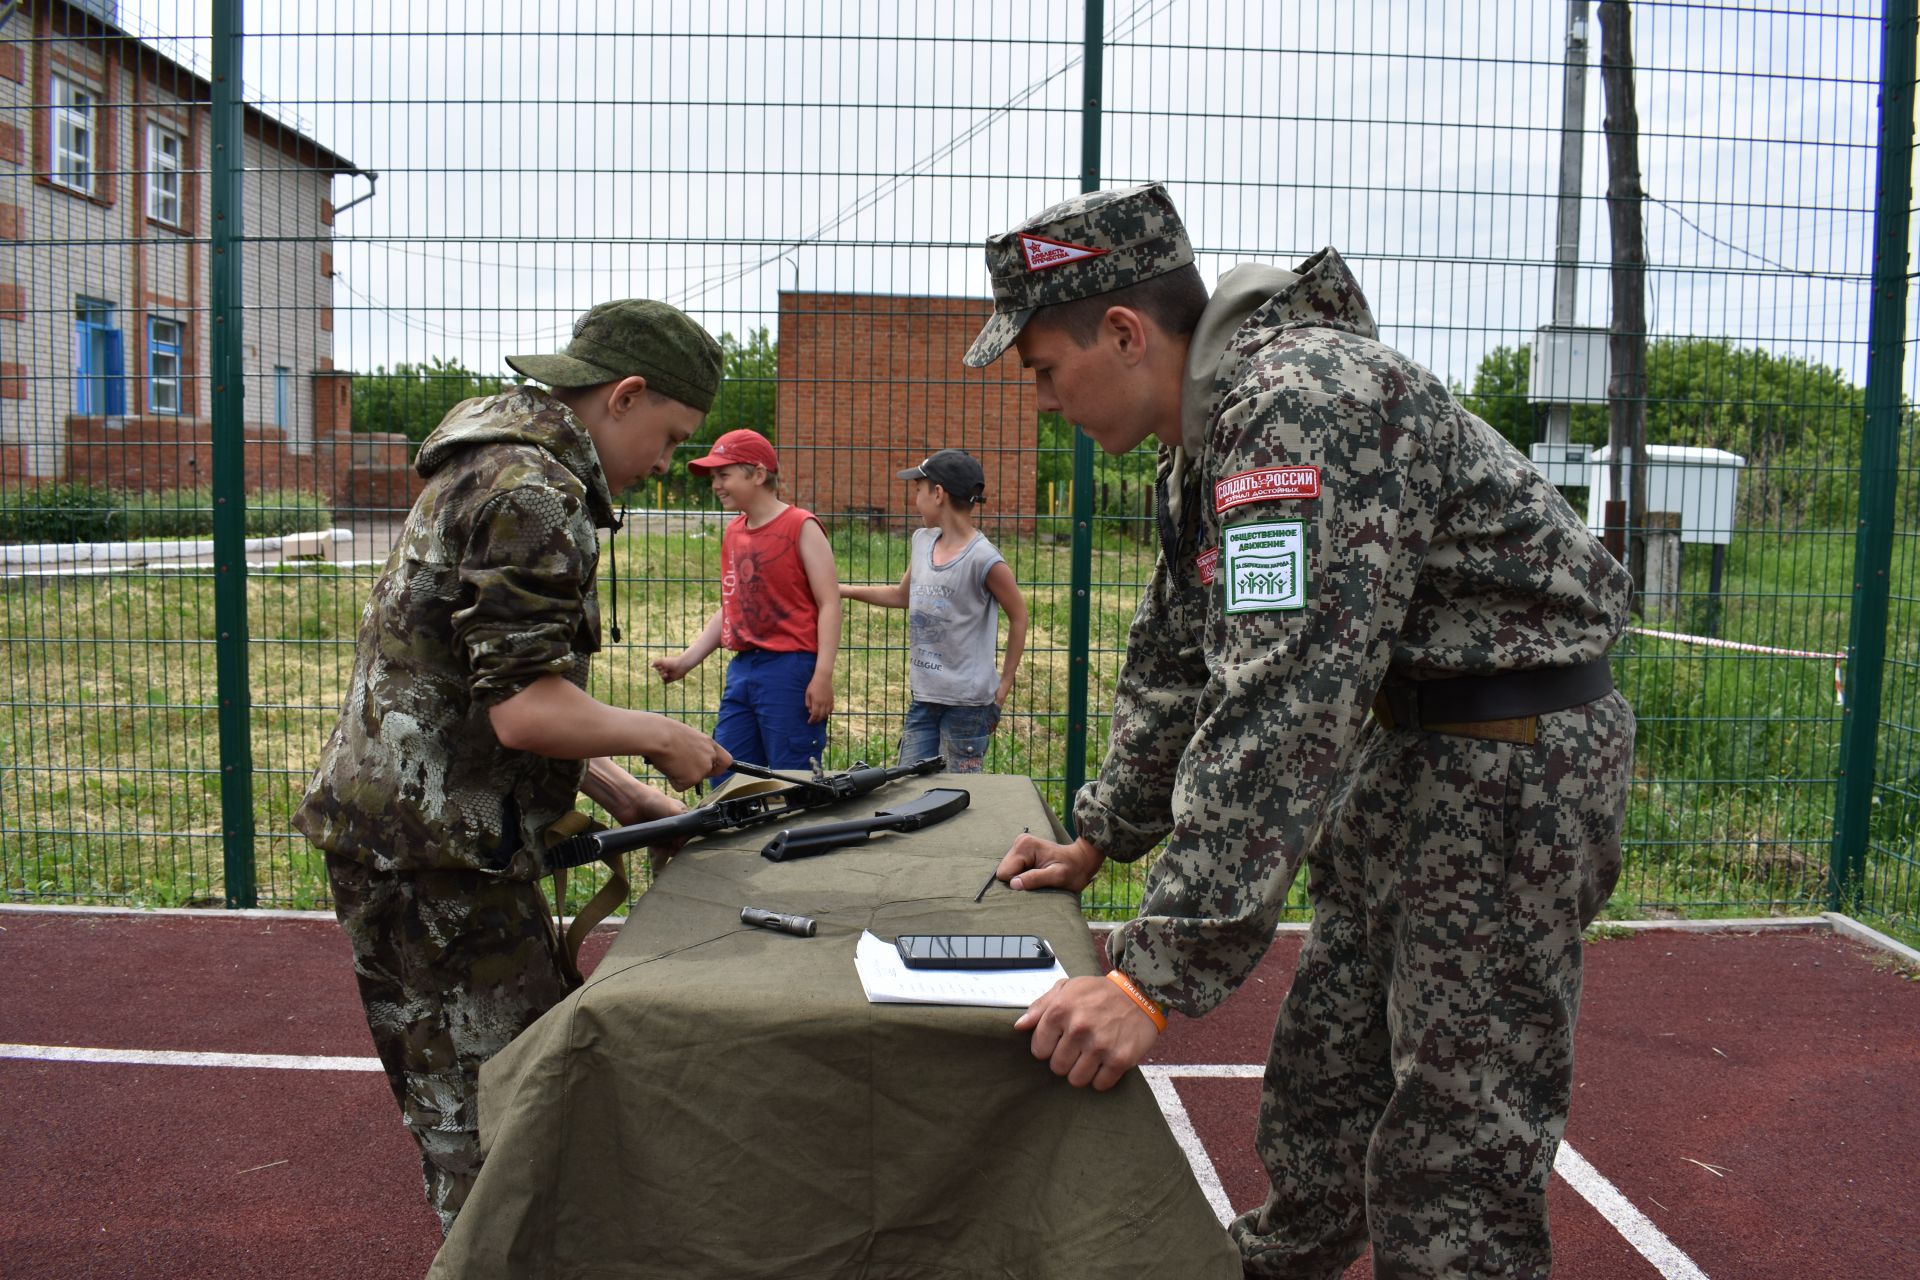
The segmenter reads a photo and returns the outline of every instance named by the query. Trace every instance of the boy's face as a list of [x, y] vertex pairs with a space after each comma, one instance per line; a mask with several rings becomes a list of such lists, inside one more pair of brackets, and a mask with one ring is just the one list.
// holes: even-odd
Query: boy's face
[[724, 510], [740, 510], [749, 501], [754, 490], [760, 487], [766, 474], [762, 467], [745, 464], [730, 464], [715, 469], [709, 473], [711, 488]]
[[933, 483], [923, 478], [909, 480], [912, 503], [925, 528], [939, 525], [941, 508], [941, 490]]
[[1069, 332], [1035, 318], [1024, 327], [1014, 343], [1024, 366], [1033, 372], [1040, 411], [1060, 413], [1110, 455], [1123, 455], [1147, 440], [1158, 424], [1142, 407], [1150, 402], [1139, 383], [1143, 372], [1137, 360], [1128, 360], [1126, 345], [1120, 334], [1104, 324], [1092, 345], [1082, 348]]
[[632, 394], [623, 401], [616, 393], [608, 404], [593, 406], [585, 418], [611, 492], [617, 495], [644, 476], [666, 474], [673, 449], [690, 438], [703, 422], [706, 412], [672, 399], [649, 396], [643, 390]]

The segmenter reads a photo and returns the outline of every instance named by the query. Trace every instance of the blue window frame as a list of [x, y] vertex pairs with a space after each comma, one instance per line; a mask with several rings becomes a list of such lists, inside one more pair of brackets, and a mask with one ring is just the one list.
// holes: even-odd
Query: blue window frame
[[274, 425], [284, 431], [290, 427], [291, 417], [291, 368], [284, 366], [274, 366]]
[[182, 351], [184, 343], [184, 324], [176, 320], [152, 316], [149, 320], [148, 373], [148, 410], [156, 414], [176, 415], [182, 412], [181, 380], [182, 374]]
[[76, 381], [75, 414], [82, 416], [119, 417], [126, 413], [126, 387], [123, 336], [115, 324], [114, 303], [82, 296], [75, 299], [74, 357]]

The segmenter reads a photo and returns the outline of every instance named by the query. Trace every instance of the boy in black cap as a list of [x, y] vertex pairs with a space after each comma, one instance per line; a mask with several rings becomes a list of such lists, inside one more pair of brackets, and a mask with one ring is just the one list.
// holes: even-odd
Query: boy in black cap
[[1634, 737], [1633, 713], [1612, 686], [1605, 653], [1627, 622], [1630, 581], [1550, 483], [1426, 370], [1382, 343], [1357, 281], [1330, 247], [1293, 269], [1239, 265], [1208, 296], [1171, 197], [1156, 184], [1077, 196], [986, 242], [996, 308], [965, 361], [985, 365], [1013, 346], [1034, 375], [1040, 410], [1061, 412], [1111, 455], [1157, 439], [1160, 555], [1131, 627], [1101, 775], [1075, 798], [1072, 844], [1021, 836], [999, 868], [1015, 888], [1083, 888], [1107, 859], [1137, 860], [1165, 840], [1137, 916], [1109, 934], [1110, 975], [1061, 982], [1016, 1022], [1052, 1069], [1077, 1085], [1110, 1088], [1150, 1050], [1170, 1008], [1197, 1018], [1221, 1002], [1261, 962], [1299, 866], [1308, 865], [1313, 927], [1279, 1018], [1265, 1077], [1256, 1141], [1272, 1182], [1268, 1202], [1231, 1225], [1249, 1276], [1333, 1279], [1370, 1243], [1376, 1275], [1545, 1277], [1552, 1266], [1545, 1191], [1569, 1109], [1583, 930], [1613, 888]]
[[508, 358], [514, 368], [555, 388], [550, 394], [527, 385], [457, 405], [422, 445], [415, 466], [427, 480], [363, 613], [345, 706], [293, 823], [324, 852], [337, 915], [354, 948], [356, 974], [376, 1048], [421, 1157], [428, 1202], [448, 1230], [481, 1166], [475, 1111], [479, 1067], [579, 981], [554, 929], [542, 888], [544, 833], [586, 793], [623, 825], [684, 811], [682, 802], [640, 782], [609, 757], [640, 755], [682, 789], [732, 763], [711, 738], [664, 716], [607, 705], [586, 693], [590, 656], [601, 647], [597, 529], [616, 526], [612, 497], [646, 474], [664, 472], [672, 450], [700, 426], [721, 380], [719, 344], [687, 316], [663, 303], [629, 300], [598, 305], [581, 318], [565, 354]]
[[[971, 509], [984, 501], [985, 476], [979, 462], [963, 450], [943, 449], [897, 475], [911, 482], [911, 498], [924, 526], [913, 534], [909, 567], [898, 586], [840, 586], [841, 596], [885, 607], [910, 610], [910, 702], [899, 750], [899, 761], [907, 764], [939, 753], [951, 772], [980, 772], [989, 738], [1000, 717], [1022, 657], [1028, 623], [1026, 604], [1008, 564], [972, 522]], [[994, 662], [1000, 608], [1010, 620], [1004, 663], [996, 676]]]

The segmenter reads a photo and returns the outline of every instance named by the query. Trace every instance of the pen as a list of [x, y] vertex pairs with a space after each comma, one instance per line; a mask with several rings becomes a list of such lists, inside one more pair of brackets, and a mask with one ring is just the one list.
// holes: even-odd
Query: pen
[[[997, 877], [997, 865], [972, 901], [977, 904], [982, 900], [986, 891], [991, 888]], [[1023, 835], [1029, 833], [1029, 827], [1023, 827]]]

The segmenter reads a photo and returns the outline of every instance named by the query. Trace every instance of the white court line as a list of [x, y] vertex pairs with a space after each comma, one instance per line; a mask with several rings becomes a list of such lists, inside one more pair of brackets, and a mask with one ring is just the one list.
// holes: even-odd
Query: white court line
[[1628, 1242], [1668, 1280], [1706, 1280], [1705, 1273], [1649, 1219], [1640, 1211], [1607, 1179], [1569, 1145], [1563, 1141], [1555, 1162], [1555, 1171], [1613, 1225]]
[[[1708, 1280], [1704, 1272], [1609, 1181], [1567, 1143], [1561, 1143], [1554, 1170], [1667, 1280]], [[1169, 1123], [1171, 1131], [1192, 1165], [1196, 1179], [1223, 1226], [1235, 1217], [1213, 1162], [1197, 1133], [1173, 1082], [1176, 1078], [1259, 1079], [1264, 1077], [1264, 1065], [1229, 1064], [1155, 1065], [1140, 1068]]]
[[0, 1059], [10, 1059], [128, 1065], [213, 1067], [288, 1070], [377, 1072], [383, 1069], [377, 1057], [321, 1056], [91, 1048], [0, 1043]]

